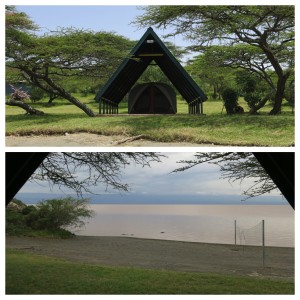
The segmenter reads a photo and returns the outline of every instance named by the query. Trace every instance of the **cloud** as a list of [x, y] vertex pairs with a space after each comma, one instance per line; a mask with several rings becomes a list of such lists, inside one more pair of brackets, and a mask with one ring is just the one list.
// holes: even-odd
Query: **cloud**
[[[195, 153], [189, 152], [171, 152], [165, 153], [166, 157], [163, 157], [161, 163], [153, 162], [150, 167], [143, 167], [136, 164], [132, 164], [124, 168], [121, 179], [122, 183], [128, 183], [130, 187], [130, 194], [149, 195], [222, 195], [241, 195], [242, 191], [250, 187], [253, 182], [252, 180], [246, 180], [241, 184], [238, 182], [228, 182], [228, 180], [220, 179], [220, 171], [219, 167], [208, 163], [201, 164], [182, 172], [172, 173], [173, 170], [179, 167], [178, 161], [183, 160], [188, 160], [193, 159]], [[26, 193], [30, 192], [43, 193], [49, 193], [50, 189], [48, 182], [43, 182], [40, 184], [29, 182], [22, 188], [21, 192]], [[92, 189], [93, 192], [98, 194], [119, 193], [111, 188], [106, 192], [106, 184], [100, 184]], [[52, 193], [61, 192], [57, 187], [53, 187]], [[78, 174], [80, 178], [84, 175], [82, 169]], [[63, 191], [66, 193], [72, 192], [64, 187]]]

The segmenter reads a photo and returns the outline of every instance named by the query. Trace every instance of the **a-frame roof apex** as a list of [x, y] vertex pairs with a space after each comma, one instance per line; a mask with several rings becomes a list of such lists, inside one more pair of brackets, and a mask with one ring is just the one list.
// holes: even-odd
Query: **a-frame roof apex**
[[[207, 97], [173, 55], [157, 35], [151, 27], [149, 27], [138, 42], [132, 49], [129, 54], [120, 65], [115, 72], [103, 87], [96, 95], [96, 100], [100, 102], [102, 100], [117, 103], [119, 103], [135, 83], [149, 65], [153, 59], [189, 104], [194, 101], [205, 101]], [[136, 58], [140, 58], [141, 52], [149, 37], [156, 43], [161, 52], [161, 57], [158, 57], [154, 54], [149, 54], [142, 60], [137, 61]]]

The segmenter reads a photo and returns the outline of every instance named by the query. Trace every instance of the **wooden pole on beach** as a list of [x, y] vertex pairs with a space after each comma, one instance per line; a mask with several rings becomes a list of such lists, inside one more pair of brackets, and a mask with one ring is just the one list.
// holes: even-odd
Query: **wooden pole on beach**
[[236, 220], [234, 220], [234, 233], [235, 247], [236, 245], [236, 239], [237, 235], [236, 224]]
[[263, 268], [265, 265], [265, 220], [262, 220], [262, 254], [263, 264]]

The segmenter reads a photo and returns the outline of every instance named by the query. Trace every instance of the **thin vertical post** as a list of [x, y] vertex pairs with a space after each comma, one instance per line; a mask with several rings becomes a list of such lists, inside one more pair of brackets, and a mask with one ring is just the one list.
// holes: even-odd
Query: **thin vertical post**
[[196, 106], [196, 113], [199, 114], [200, 114], [200, 108], [199, 101], [197, 101]]
[[237, 232], [236, 228], [237, 230], [236, 225], [236, 220], [234, 220], [234, 237], [235, 245], [236, 247], [236, 242]]
[[265, 265], [265, 220], [262, 220], [262, 254], [263, 264], [263, 268]]

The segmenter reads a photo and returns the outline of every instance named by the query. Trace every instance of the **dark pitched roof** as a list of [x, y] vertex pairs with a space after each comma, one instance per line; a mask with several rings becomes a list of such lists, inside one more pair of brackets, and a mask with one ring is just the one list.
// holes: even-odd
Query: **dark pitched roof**
[[128, 58], [125, 59], [116, 71], [96, 96], [96, 100], [102, 100], [115, 103], [119, 103], [129, 91], [149, 65], [153, 60], [157, 64], [183, 97], [189, 104], [197, 100], [201, 102], [207, 100], [207, 97], [168, 49], [160, 39], [151, 27], [150, 27], [131, 51]]

